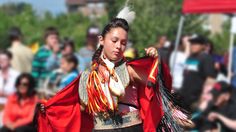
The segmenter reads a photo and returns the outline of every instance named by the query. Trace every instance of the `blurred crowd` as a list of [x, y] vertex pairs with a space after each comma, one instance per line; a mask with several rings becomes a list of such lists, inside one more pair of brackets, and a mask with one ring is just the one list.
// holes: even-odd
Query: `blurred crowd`
[[162, 58], [164, 62], [168, 64], [173, 78], [173, 95], [178, 99], [179, 105], [183, 108], [188, 111], [191, 118], [195, 125], [186, 130], [196, 132], [199, 131], [225, 131], [229, 132], [232, 131], [236, 131], [236, 115], [234, 111], [236, 107], [236, 87], [235, 83], [236, 79], [236, 50], [234, 50], [233, 55], [233, 65], [231, 71], [227, 71], [228, 63], [228, 53], [218, 54], [215, 51], [213, 42], [205, 36], [195, 34], [193, 35], [186, 35], [182, 36], [178, 45], [176, 53], [174, 50], [174, 45], [167, 38], [167, 36], [161, 36], [158, 41], [156, 45], [159, 50], [159, 53]]
[[[60, 90], [67, 86], [70, 83], [83, 71], [90, 67], [92, 57], [97, 47], [98, 42], [99, 28], [95, 26], [91, 26], [87, 31], [85, 46], [76, 51], [76, 44], [69, 36], [62, 39], [58, 30], [54, 27], [50, 27], [46, 28], [43, 36], [44, 44], [35, 53], [28, 47], [24, 45], [22, 31], [17, 27], [13, 27], [9, 29], [8, 36], [11, 43], [8, 49], [2, 49], [0, 52], [0, 109], [1, 113], [0, 117], [1, 131], [35, 131], [32, 124], [35, 112], [36, 105], [39, 99], [48, 99], [55, 95]], [[182, 36], [176, 51], [174, 53], [174, 44], [168, 40], [168, 36], [157, 36], [157, 42], [152, 45], [157, 48], [162, 61], [168, 64], [173, 78], [173, 95], [180, 101], [179, 105], [188, 111], [191, 118], [195, 124], [193, 128], [188, 128], [189, 131], [213, 131], [217, 130], [226, 131], [236, 131], [236, 115], [234, 111], [236, 107], [236, 95], [235, 91], [236, 85], [236, 49], [234, 50], [232, 71], [227, 71], [228, 61], [228, 53], [222, 54], [217, 54], [214, 49], [214, 44], [204, 36], [196, 35], [186, 35]], [[133, 48], [132, 42], [129, 42], [124, 55], [128, 61], [139, 57], [137, 49]]]

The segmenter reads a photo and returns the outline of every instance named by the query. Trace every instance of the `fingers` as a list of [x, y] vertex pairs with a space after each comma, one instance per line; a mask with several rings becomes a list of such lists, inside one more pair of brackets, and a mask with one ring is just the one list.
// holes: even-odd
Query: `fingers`
[[40, 111], [43, 113], [45, 113], [45, 108], [44, 104], [40, 104]]
[[149, 47], [151, 48], [146, 48], [145, 50], [147, 55], [151, 57], [157, 57], [158, 55], [157, 49], [153, 48], [155, 47]]
[[151, 48], [145, 48], [146, 54], [150, 53]]

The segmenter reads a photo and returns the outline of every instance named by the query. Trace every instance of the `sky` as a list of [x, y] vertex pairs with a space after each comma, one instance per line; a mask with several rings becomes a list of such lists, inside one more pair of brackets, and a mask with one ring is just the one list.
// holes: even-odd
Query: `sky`
[[49, 11], [53, 14], [55, 15], [58, 14], [66, 12], [66, 9], [65, 0], [0, 0], [0, 5], [5, 4], [3, 3], [14, 2], [25, 2], [31, 4], [36, 11], [40, 14], [42, 12]]

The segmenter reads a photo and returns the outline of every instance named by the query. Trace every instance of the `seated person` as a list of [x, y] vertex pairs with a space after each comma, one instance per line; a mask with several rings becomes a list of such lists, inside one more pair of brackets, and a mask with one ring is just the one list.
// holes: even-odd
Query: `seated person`
[[55, 70], [50, 76], [49, 78], [48, 85], [47, 85], [50, 89], [52, 93], [51, 94], [55, 93], [65, 87], [69, 84], [77, 77], [79, 72], [78, 72], [77, 68], [78, 62], [77, 57], [72, 54], [67, 54], [69, 55], [64, 55], [61, 59], [60, 69]]
[[13, 56], [12, 55], [9, 51], [0, 51], [0, 109], [1, 111], [7, 101], [7, 97], [13, 93], [15, 92], [15, 84], [16, 80], [20, 73], [12, 68], [10, 62]]
[[63, 74], [63, 76], [61, 80], [59, 85], [59, 89], [61, 89], [65, 87], [73, 81], [78, 75], [77, 64], [78, 66], [78, 61], [76, 57], [76, 56], [70, 54], [68, 55], [63, 56], [61, 60], [61, 64], [60, 66], [62, 70]]
[[4, 109], [3, 118], [3, 126], [0, 131], [3, 132], [14, 131], [18, 132], [19, 131], [30, 132], [34, 132], [35, 130], [32, 124], [33, 119], [35, 111], [36, 104], [38, 103], [38, 98], [35, 91], [35, 84], [36, 86], [34, 79], [30, 74], [24, 73], [17, 78], [16, 83], [16, 92], [8, 97], [8, 99]]
[[214, 86], [209, 95], [209, 98], [201, 103], [199, 106], [199, 110], [193, 114], [193, 120], [196, 124], [196, 128], [195, 129], [202, 131], [219, 129], [219, 125], [221, 129], [220, 131], [228, 131], [226, 132], [235, 131], [236, 129], [235, 125], [236, 121], [236, 115], [235, 111], [236, 107], [236, 91], [232, 89], [232, 87], [226, 83], [224, 82], [219, 82], [214, 85]]

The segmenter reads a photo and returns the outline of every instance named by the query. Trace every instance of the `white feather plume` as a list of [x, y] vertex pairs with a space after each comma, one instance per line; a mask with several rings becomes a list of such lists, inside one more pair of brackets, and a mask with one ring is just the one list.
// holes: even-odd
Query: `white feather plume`
[[120, 18], [124, 19], [129, 23], [127, 24], [131, 24], [135, 18], [135, 12], [130, 10], [131, 9], [127, 6], [125, 6], [118, 14], [116, 17], [116, 18]]

